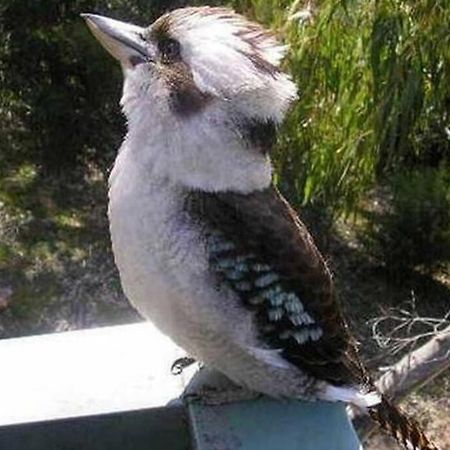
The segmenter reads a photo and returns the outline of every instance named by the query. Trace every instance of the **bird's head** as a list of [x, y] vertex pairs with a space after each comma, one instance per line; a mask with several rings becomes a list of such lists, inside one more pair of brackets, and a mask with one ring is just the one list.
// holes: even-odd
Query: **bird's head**
[[[296, 88], [289, 76], [280, 70], [279, 65], [286, 50], [271, 33], [228, 8], [206, 7], [192, 7], [175, 10], [162, 16], [148, 27], [144, 28], [96, 15], [88, 14], [83, 15], [93, 33], [107, 50], [120, 61], [124, 74], [124, 87], [121, 103], [128, 120], [128, 145], [141, 147], [146, 144], [155, 169], [179, 182], [193, 187], [214, 190], [232, 189], [246, 191], [263, 187], [271, 177], [267, 151], [277, 126], [282, 120], [290, 104], [296, 97]], [[244, 168], [239, 171], [237, 166], [250, 164], [246, 171], [248, 180], [244, 182]], [[221, 181], [216, 172], [219, 165], [226, 174]]]

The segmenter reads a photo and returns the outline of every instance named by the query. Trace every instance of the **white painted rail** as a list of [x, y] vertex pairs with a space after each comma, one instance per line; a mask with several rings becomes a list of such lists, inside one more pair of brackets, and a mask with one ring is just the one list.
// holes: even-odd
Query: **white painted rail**
[[163, 406], [180, 395], [195, 370], [185, 370], [181, 376], [174, 376], [169, 372], [173, 361], [185, 354], [149, 323], [135, 324], [12, 339], [0, 340], [0, 425], [7, 425], [82, 416]]
[[[264, 398], [214, 406], [208, 406], [194, 400], [168, 408], [163, 408], [170, 400], [178, 398], [196, 372], [195, 365], [178, 376], [173, 376], [170, 371], [173, 362], [185, 354], [149, 323], [135, 324], [5, 340], [0, 341], [0, 448], [11, 450], [142, 450], [150, 448], [154, 450], [183, 450], [189, 448], [196, 450], [357, 450], [361, 447], [346, 414], [344, 405], [324, 402], [277, 401]], [[199, 374], [188, 388], [188, 392], [197, 391], [195, 387], [215, 385], [220, 389], [224, 388], [218, 375], [206, 370]]]

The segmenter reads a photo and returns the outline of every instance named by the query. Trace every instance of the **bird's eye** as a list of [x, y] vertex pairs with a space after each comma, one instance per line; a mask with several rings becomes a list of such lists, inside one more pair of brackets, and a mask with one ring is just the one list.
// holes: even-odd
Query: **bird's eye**
[[173, 61], [178, 59], [180, 55], [180, 46], [179, 42], [174, 39], [167, 38], [159, 42], [159, 49], [163, 58], [163, 61], [168, 62]]

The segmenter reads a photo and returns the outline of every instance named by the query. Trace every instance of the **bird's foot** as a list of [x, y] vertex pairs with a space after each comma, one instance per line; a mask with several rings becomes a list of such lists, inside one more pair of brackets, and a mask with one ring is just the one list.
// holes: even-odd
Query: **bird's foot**
[[171, 373], [174, 375], [180, 375], [183, 371], [186, 368], [190, 366], [196, 362], [197, 361], [193, 358], [189, 357], [182, 357], [174, 361], [171, 367]]

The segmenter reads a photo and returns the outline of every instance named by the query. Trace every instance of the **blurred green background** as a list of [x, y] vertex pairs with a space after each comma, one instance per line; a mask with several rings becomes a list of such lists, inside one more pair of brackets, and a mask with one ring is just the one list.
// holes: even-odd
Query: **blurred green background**
[[[227, 4], [274, 29], [291, 48], [284, 64], [298, 85], [300, 98], [286, 120], [273, 154], [276, 182], [307, 223], [335, 273], [338, 290], [368, 362], [374, 370], [400, 357], [374, 340], [369, 322], [396, 307], [415, 314], [443, 320], [450, 307], [450, 3], [446, 0], [291, 1], [285, 0], [236, 0]], [[145, 26], [166, 10], [195, 2], [124, 0], [100, 1], [0, 0], [0, 338], [141, 320], [124, 299], [111, 256], [106, 215], [106, 179], [126, 128], [118, 106], [122, 77], [120, 67], [95, 41], [78, 15], [82, 12], [94, 12]], [[439, 399], [448, 398], [449, 384], [447, 374], [416, 398], [422, 415]], [[406, 336], [425, 331], [421, 322], [401, 331]], [[448, 417], [449, 401], [439, 407]], [[395, 324], [385, 323], [385, 333], [390, 333]]]

